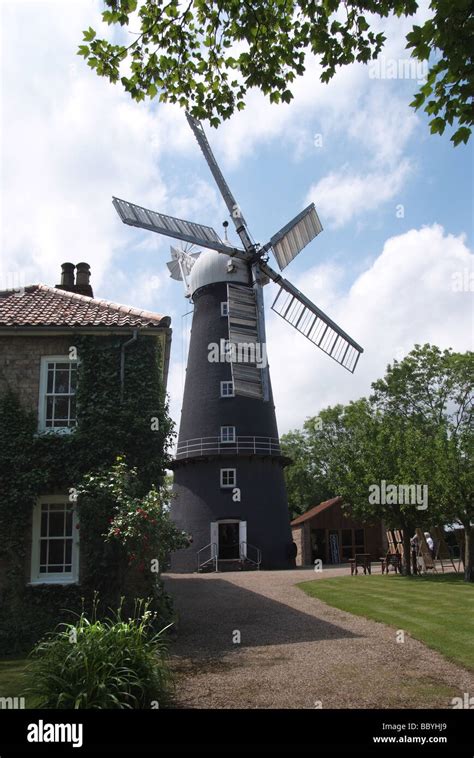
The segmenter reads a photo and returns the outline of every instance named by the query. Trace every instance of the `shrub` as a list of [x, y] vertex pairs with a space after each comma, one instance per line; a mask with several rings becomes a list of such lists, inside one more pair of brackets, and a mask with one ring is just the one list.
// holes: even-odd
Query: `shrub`
[[26, 692], [35, 698], [38, 708], [65, 709], [146, 709], [166, 706], [171, 701], [172, 679], [167, 660], [167, 645], [165, 634], [167, 627], [155, 633], [153, 626], [156, 616], [148, 608], [148, 604], [140, 600], [136, 606], [134, 617], [123, 620], [121, 606], [113, 617], [103, 620], [96, 619], [96, 603], [90, 620], [84, 611], [76, 623], [62, 624], [37, 644], [33, 650], [27, 672], [28, 684]]
[[123, 456], [117, 456], [115, 463], [109, 470], [86, 475], [78, 489], [79, 501], [79, 515], [81, 523], [85, 522], [85, 530], [89, 530], [88, 519], [96, 517], [99, 509], [109, 514], [107, 531], [100, 536], [109, 544], [121, 548], [127, 559], [129, 566], [134, 566], [142, 573], [146, 572], [149, 579], [149, 590], [153, 589], [156, 578], [170, 553], [190, 545], [190, 536], [178, 529], [171, 519], [166, 503], [172, 495], [164, 485], [158, 491], [154, 486], [146, 493], [140, 493], [138, 471], [128, 466]]

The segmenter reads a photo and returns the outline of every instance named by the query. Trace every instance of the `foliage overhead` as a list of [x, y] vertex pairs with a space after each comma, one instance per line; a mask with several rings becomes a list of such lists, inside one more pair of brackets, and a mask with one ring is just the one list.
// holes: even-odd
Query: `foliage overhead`
[[[105, 23], [129, 28], [134, 38], [128, 45], [100, 38], [91, 26], [85, 31], [78, 52], [97, 73], [115, 83], [120, 81], [132, 98], [138, 101], [158, 96], [160, 101], [178, 103], [198, 119], [208, 119], [213, 127], [245, 107], [246, 94], [252, 88], [260, 89], [272, 103], [288, 103], [293, 99], [292, 83], [305, 72], [307, 56], [316, 55], [321, 65], [321, 82], [329, 82], [339, 67], [356, 62], [368, 63], [380, 54], [386, 39], [376, 22], [391, 16], [412, 16], [419, 8], [416, 0], [269, 0], [189, 0], [182, 3], [178, 0], [105, 0], [106, 10], [101, 14]], [[429, 75], [411, 105], [416, 108], [423, 106], [429, 116], [432, 133], [443, 133], [447, 124], [458, 126], [451, 138], [454, 144], [468, 141], [473, 121], [474, 70], [471, 45], [474, 29], [474, 19], [471, 0], [431, 0], [432, 16], [421, 26], [415, 26], [407, 36], [407, 47], [415, 59], [430, 62]]]

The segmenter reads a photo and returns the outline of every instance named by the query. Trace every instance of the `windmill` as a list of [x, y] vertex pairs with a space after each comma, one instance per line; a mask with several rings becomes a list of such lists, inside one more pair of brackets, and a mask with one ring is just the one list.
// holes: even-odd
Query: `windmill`
[[176, 456], [173, 464], [175, 497], [172, 507], [172, 518], [184, 529], [193, 534], [193, 546], [174, 555], [172, 561], [173, 570], [220, 569], [226, 566], [280, 568], [293, 567], [294, 561], [283, 472], [288, 460], [281, 454], [266, 351], [263, 287], [271, 280], [280, 286], [271, 309], [352, 374], [363, 351], [358, 344], [291, 283], [268, 265], [269, 253], [273, 254], [281, 271], [323, 230], [314, 203], [308, 206], [262, 246], [254, 242], [244, 217], [219, 168], [200, 122], [187, 114], [187, 118], [227, 207], [241, 244], [235, 247], [227, 238], [227, 228], [224, 241], [212, 227], [162, 214], [114, 197], [113, 205], [124, 223], [164, 235], [198, 247], [200, 252], [194, 253], [171, 247], [172, 260], [167, 264], [172, 278], [183, 282], [185, 294], [194, 304], [193, 319]]

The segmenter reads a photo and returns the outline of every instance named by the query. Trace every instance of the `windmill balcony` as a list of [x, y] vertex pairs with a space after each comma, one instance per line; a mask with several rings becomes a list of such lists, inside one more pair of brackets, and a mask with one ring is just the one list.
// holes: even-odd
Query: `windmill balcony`
[[280, 445], [278, 438], [255, 436], [241, 436], [235, 437], [233, 441], [223, 442], [219, 436], [189, 439], [178, 442], [175, 458], [177, 460], [195, 457], [203, 457], [219, 455], [233, 456], [236, 455], [254, 455], [282, 457]]

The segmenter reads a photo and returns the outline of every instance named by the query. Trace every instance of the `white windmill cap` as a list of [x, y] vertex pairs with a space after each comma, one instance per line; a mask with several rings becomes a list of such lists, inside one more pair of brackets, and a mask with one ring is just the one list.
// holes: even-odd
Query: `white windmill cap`
[[215, 251], [206, 251], [202, 252], [191, 270], [189, 278], [189, 283], [191, 295], [200, 288], [207, 285], [224, 282], [228, 282], [245, 284], [249, 284], [249, 269], [246, 263], [240, 259]]

